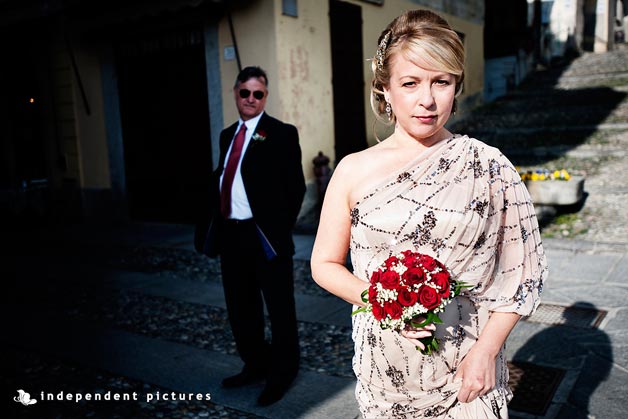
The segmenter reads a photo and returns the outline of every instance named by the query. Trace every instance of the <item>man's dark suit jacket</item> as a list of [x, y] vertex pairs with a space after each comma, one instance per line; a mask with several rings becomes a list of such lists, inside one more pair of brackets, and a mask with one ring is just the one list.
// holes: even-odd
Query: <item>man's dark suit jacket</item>
[[[241, 165], [241, 172], [245, 189], [255, 222], [260, 233], [260, 240], [265, 240], [275, 254], [290, 256], [294, 254], [292, 231], [299, 213], [305, 192], [305, 184], [301, 162], [301, 151], [296, 127], [285, 123], [264, 113], [260, 119], [246, 150]], [[195, 237], [196, 250], [211, 257], [219, 255], [221, 250], [223, 218], [220, 214], [220, 191], [219, 184], [224, 165], [226, 154], [235, 135], [238, 124], [237, 122], [220, 132], [220, 155], [217, 169], [212, 174], [209, 195], [201, 207]], [[256, 140], [255, 133], [266, 138]]]

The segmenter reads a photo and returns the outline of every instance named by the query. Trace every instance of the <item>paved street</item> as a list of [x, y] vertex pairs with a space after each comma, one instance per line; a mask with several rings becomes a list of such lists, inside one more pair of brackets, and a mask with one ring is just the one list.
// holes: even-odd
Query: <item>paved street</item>
[[[262, 384], [232, 390], [220, 389], [220, 379], [241, 369], [228, 327], [217, 262], [196, 254], [191, 247], [192, 226], [138, 223], [108, 226], [87, 224], [52, 226], [8, 226], [6, 261], [0, 269], [7, 291], [2, 293], [1, 380], [4, 398], [15, 398], [21, 388], [39, 401], [29, 407], [9, 400], [8, 417], [25, 418], [199, 418], [357, 418], [359, 414], [353, 395], [354, 379], [351, 370], [350, 306], [318, 288], [310, 278], [308, 261], [313, 235], [297, 235], [296, 276], [297, 304], [303, 363], [295, 385], [282, 401], [264, 409], [254, 405]], [[625, 387], [628, 382], [628, 215], [626, 193], [628, 126], [628, 53], [619, 51], [582, 57], [570, 66], [542, 71], [511, 95], [477, 111], [456, 128], [499, 147], [518, 167], [560, 166], [585, 176], [586, 200], [578, 206], [557, 209], [542, 231], [551, 271], [538, 314], [518, 324], [508, 342], [508, 359], [514, 362], [512, 372], [524, 371], [516, 383], [511, 418], [619, 418], [628, 410]], [[83, 400], [97, 394], [109, 394], [113, 400]], [[545, 404], [535, 394], [547, 395]]]

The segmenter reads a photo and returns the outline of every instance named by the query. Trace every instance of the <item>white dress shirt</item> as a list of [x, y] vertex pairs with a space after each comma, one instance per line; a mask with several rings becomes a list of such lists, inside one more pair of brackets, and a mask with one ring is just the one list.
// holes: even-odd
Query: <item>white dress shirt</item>
[[[246, 193], [241, 173], [241, 163], [256, 127], [263, 113], [245, 122], [240, 119], [236, 130], [236, 135], [240, 128], [242, 123], [246, 124], [246, 129], [244, 142], [241, 155], [236, 170], [232, 186], [231, 197], [231, 214], [229, 218], [241, 220], [254, 218], [253, 216]], [[225, 169], [229, 158], [234, 141], [232, 140], [226, 155], [222, 173], [220, 179], [220, 184], [221, 188]]]

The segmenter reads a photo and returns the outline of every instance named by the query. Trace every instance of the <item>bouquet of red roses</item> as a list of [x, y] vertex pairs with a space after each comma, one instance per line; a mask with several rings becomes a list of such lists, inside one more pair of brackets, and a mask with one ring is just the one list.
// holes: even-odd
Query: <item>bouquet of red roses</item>
[[[372, 273], [369, 288], [362, 293], [362, 298], [366, 305], [354, 311], [353, 315], [363, 312], [371, 312], [382, 328], [400, 331], [408, 324], [416, 328], [420, 328], [432, 323], [443, 323], [436, 313], [443, 311], [446, 305], [465, 288], [470, 287], [461, 282], [453, 280], [449, 272], [443, 264], [431, 256], [407, 250], [398, 255], [394, 255], [385, 260], [379, 268]], [[438, 349], [438, 340], [433, 336], [419, 339], [426, 346], [421, 352], [427, 356]], [[414, 320], [419, 317], [425, 318], [423, 322], [418, 323]]]

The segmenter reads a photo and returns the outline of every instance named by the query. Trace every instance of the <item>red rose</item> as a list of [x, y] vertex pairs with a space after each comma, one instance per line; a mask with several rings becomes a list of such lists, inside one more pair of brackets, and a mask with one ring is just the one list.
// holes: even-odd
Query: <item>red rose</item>
[[441, 271], [431, 275], [432, 283], [440, 289], [441, 298], [448, 298], [450, 294], [450, 283], [449, 281], [450, 277], [449, 273], [445, 271]]
[[370, 279], [370, 283], [373, 284], [380, 282], [381, 270], [377, 269], [379, 270], [373, 272]]
[[398, 300], [401, 305], [404, 306], [408, 307], [414, 305], [418, 300], [418, 294], [415, 292], [413, 292], [406, 288], [402, 288], [398, 290]]
[[403, 274], [403, 278], [407, 285], [411, 286], [414, 285], [420, 285], [426, 280], [425, 273], [422, 268], [418, 267], [414, 267], [412, 268], [408, 268]]
[[407, 254], [403, 261], [403, 263], [404, 265], [409, 268], [418, 266], [418, 259], [415, 255], [411, 254]]
[[437, 291], [433, 288], [428, 286], [422, 286], [419, 292], [419, 301], [426, 309], [430, 310], [435, 308], [439, 306], [441, 301], [441, 298]]
[[374, 284], [369, 287], [368, 296], [368, 301], [371, 303], [375, 303], [378, 295], [376, 286]]
[[399, 259], [395, 256], [392, 256], [390, 257], [384, 261], [384, 263], [387, 269], [389, 269], [395, 266], [399, 263]]
[[419, 261], [426, 270], [430, 271], [434, 270], [437, 266], [437, 261], [433, 258], [431, 256], [422, 254], [419, 258]]
[[372, 311], [373, 315], [377, 321], [380, 321], [386, 317], [386, 313], [383, 307], [378, 303], [373, 303], [372, 306]]
[[447, 269], [440, 261], [437, 260], [435, 261], [437, 266], [439, 267], [441, 271], [445, 271], [448, 272]]
[[398, 273], [394, 271], [386, 271], [381, 275], [381, 279], [380, 281], [383, 287], [387, 289], [396, 289], [400, 284], [400, 278]]
[[403, 313], [403, 310], [401, 306], [398, 302], [392, 302], [388, 301], [384, 303], [384, 309], [387, 314], [393, 319], [400, 319]]

